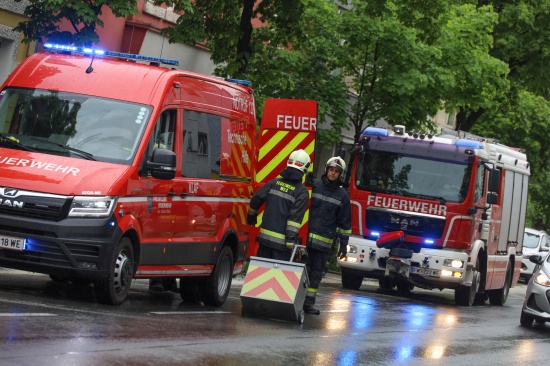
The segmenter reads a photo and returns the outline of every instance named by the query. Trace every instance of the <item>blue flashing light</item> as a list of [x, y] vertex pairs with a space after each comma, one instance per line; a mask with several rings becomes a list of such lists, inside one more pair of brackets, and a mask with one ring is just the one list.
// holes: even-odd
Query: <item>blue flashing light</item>
[[484, 149], [483, 145], [484, 144], [480, 141], [465, 139], [460, 139], [456, 141], [455, 145], [458, 147], [462, 147], [474, 149]]
[[252, 82], [248, 80], [235, 79], [231, 78], [226, 78], [225, 81], [226, 81], [238, 84], [243, 85], [250, 87], [252, 87]]
[[434, 240], [431, 239], [427, 239], [423, 242], [425, 242], [425, 244], [434, 244]]
[[367, 127], [362, 133], [363, 136], [367, 135], [378, 136], [388, 136], [389, 134], [388, 130], [384, 129], [385, 128], [373, 127]]
[[83, 54], [88, 55], [107, 56], [118, 57], [127, 59], [140, 60], [154, 62], [171, 65], [179, 65], [179, 61], [177, 60], [162, 58], [147, 56], [136, 54], [124, 53], [120, 52], [108, 51], [86, 47], [79, 47], [67, 45], [62, 45], [49, 43], [45, 43], [44, 48], [52, 51], [63, 52], [68, 52], [72, 54]]
[[371, 236], [378, 237], [380, 237], [380, 232], [373, 232], [375, 231], [371, 232]]

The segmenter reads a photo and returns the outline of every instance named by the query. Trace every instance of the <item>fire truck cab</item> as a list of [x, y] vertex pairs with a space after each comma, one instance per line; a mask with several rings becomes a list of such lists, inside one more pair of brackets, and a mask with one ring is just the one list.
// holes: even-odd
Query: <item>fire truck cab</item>
[[[126, 299], [133, 278], [179, 277], [181, 298], [219, 306], [226, 301], [234, 274], [241, 273], [250, 250], [250, 228], [246, 223], [246, 211], [253, 189], [253, 178], [256, 167], [256, 115], [253, 91], [247, 82], [207, 76], [161, 66], [177, 64], [172, 60], [66, 46], [45, 44], [51, 52], [38, 53], [23, 61], [0, 88], [0, 266], [50, 275], [53, 280], [93, 282], [98, 303], [119, 304]], [[295, 118], [309, 117], [315, 119], [316, 115], [305, 115], [298, 105], [284, 101], [278, 113]], [[288, 158], [289, 148], [276, 150]], [[301, 130], [299, 126], [288, 130], [292, 133]], [[303, 148], [299, 141], [292, 147]]]
[[345, 288], [358, 289], [364, 277], [378, 279], [381, 288], [389, 290], [395, 287], [404, 295], [416, 287], [428, 289], [455, 289], [455, 304], [471, 306], [475, 301], [490, 300], [491, 304], [504, 304], [510, 287], [515, 285], [519, 277], [522, 257], [522, 245], [528, 194], [529, 165], [523, 152], [477, 136], [462, 134], [435, 135], [431, 133], [406, 132], [404, 126], [395, 126], [392, 131], [375, 127], [367, 127], [362, 133], [360, 142], [352, 152], [349, 185], [353, 222], [347, 257], [337, 262], [342, 270], [342, 283]]

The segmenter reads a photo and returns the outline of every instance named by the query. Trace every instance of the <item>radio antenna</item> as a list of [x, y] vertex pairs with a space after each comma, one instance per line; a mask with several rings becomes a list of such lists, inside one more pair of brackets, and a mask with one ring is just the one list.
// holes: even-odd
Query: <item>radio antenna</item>
[[85, 72], [88, 74], [92, 72], [93, 70], [92, 64], [94, 60], [95, 54], [96, 53], [92, 54], [92, 58], [89, 66], [86, 70]]

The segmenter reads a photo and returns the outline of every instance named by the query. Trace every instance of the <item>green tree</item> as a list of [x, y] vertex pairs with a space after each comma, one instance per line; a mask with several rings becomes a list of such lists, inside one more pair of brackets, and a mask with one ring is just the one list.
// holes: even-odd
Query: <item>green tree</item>
[[[137, 13], [137, 0], [93, 0], [28, 0], [29, 4], [24, 10], [24, 14], [31, 19], [20, 23], [14, 30], [23, 33], [23, 42], [29, 43], [36, 40], [40, 42], [44, 39], [52, 42], [70, 44], [80, 46], [96, 44], [100, 41], [96, 31], [98, 26], [103, 28], [104, 24], [100, 18], [103, 9], [109, 8], [116, 17], [124, 17]], [[66, 20], [72, 27], [72, 31], [61, 31], [59, 27], [60, 22]]]
[[445, 1], [433, 1], [428, 8], [412, 0], [399, 2], [368, 0], [355, 0], [351, 10], [343, 14], [339, 34], [343, 41], [342, 71], [356, 97], [348, 110], [348, 117], [355, 127], [356, 140], [365, 124], [373, 124], [382, 119], [391, 124], [403, 124], [410, 129], [429, 125], [427, 116], [432, 116], [445, 105], [451, 108], [465, 104], [479, 106], [490, 105], [494, 97], [506, 89], [506, 65], [488, 54], [492, 43], [491, 32], [497, 17], [488, 7], [476, 9], [473, 5], [458, 5]]
[[[494, 44], [490, 51], [491, 55], [506, 63], [509, 69], [508, 79], [511, 84], [518, 84], [512, 88], [509, 93], [518, 93], [524, 90], [530, 91], [549, 99], [550, 71], [548, 67], [550, 63], [550, 2], [537, 0], [479, 0], [475, 3], [481, 6], [491, 5], [498, 16], [498, 21], [493, 32]], [[501, 113], [498, 104], [502, 103], [505, 108], [509, 106], [506, 100], [519, 99], [519, 95], [507, 95], [503, 98], [496, 100], [497, 103], [490, 108], [475, 106], [463, 105], [458, 109], [457, 122], [461, 130], [468, 131], [478, 122], [482, 123]], [[485, 118], [481, 118], [485, 114], [489, 115]]]
[[539, 218], [550, 229], [550, 196], [546, 193], [550, 191], [550, 167], [548, 163], [550, 159], [550, 148], [547, 137], [550, 129], [550, 103], [542, 97], [526, 90], [514, 90], [510, 94], [518, 97], [507, 100], [502, 106], [499, 111], [494, 113], [491, 119], [483, 119], [483, 123], [477, 123], [472, 130], [473, 133], [497, 139], [503, 144], [524, 149], [530, 163], [531, 175], [529, 187], [530, 202], [528, 212], [528, 224], [533, 225]]

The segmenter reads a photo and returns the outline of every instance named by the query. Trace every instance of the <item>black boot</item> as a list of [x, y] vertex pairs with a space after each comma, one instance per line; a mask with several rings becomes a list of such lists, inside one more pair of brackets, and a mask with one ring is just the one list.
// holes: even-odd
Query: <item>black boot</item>
[[315, 297], [310, 296], [306, 296], [304, 303], [303, 309], [305, 313], [311, 314], [318, 315], [320, 314], [320, 310], [316, 308], [315, 307]]
[[162, 280], [157, 278], [154, 278], [149, 280], [149, 290], [155, 292], [163, 292], [164, 290], [163, 283], [162, 285]]

